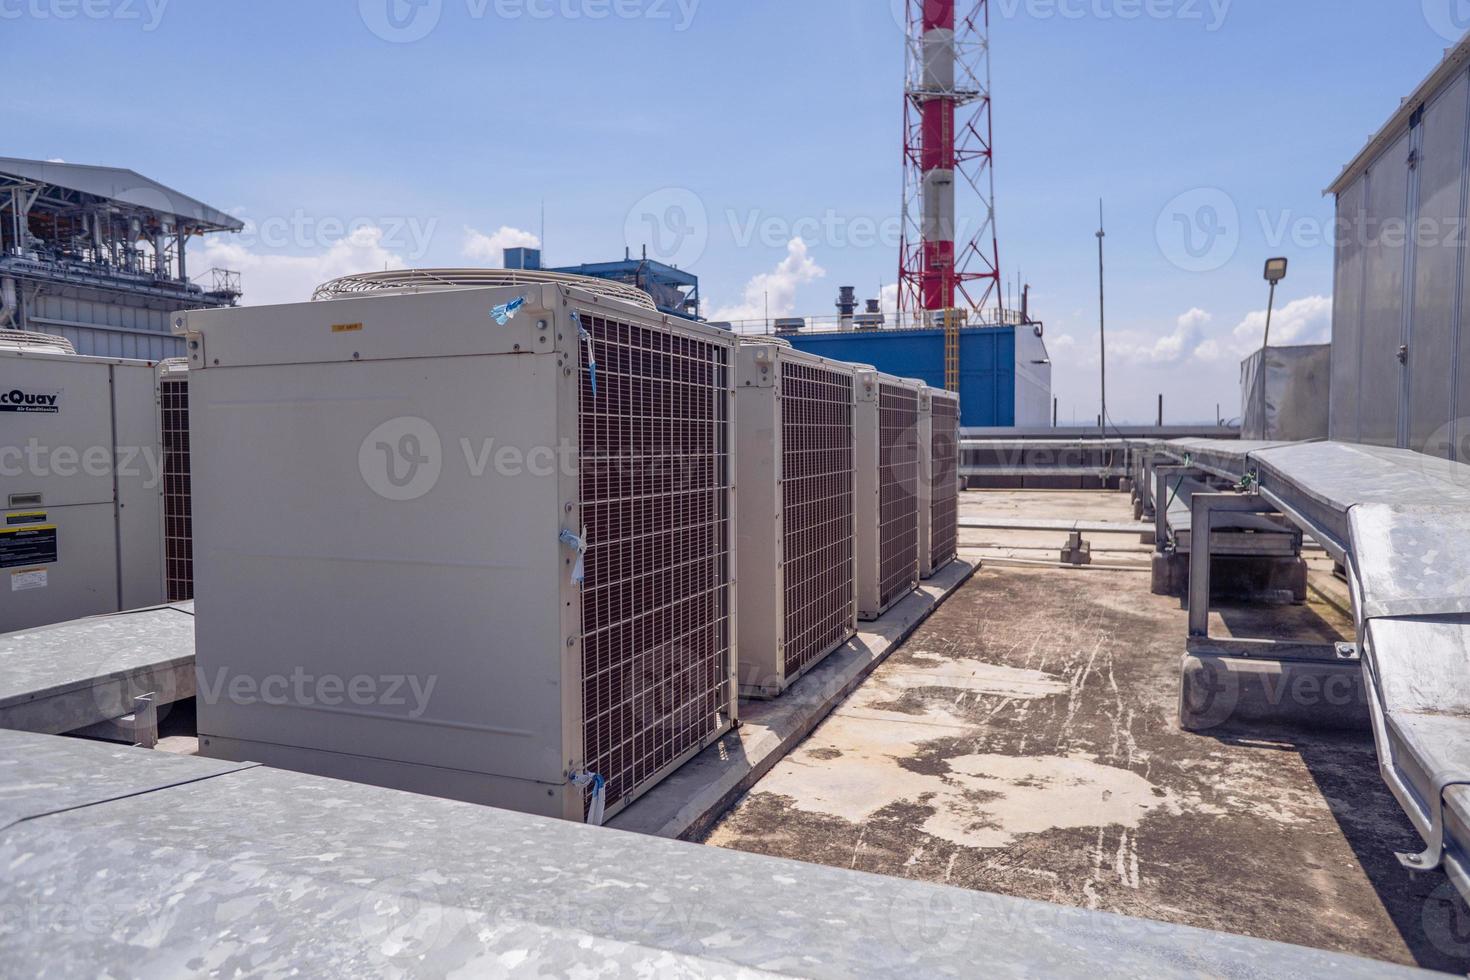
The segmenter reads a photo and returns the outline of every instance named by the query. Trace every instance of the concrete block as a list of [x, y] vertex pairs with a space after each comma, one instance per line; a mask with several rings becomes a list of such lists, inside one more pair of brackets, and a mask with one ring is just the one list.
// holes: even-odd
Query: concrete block
[[[1212, 599], [1233, 600], [1253, 602], [1286, 600], [1298, 604], [1306, 602], [1309, 566], [1303, 558], [1217, 556], [1212, 559], [1211, 584]], [[1152, 559], [1152, 590], [1154, 594], [1184, 597], [1188, 592], [1190, 555], [1156, 552]]]
[[1198, 650], [1183, 656], [1180, 704], [1180, 725], [1183, 730], [1203, 733], [1235, 727], [1272, 726], [1324, 731], [1370, 731], [1368, 696], [1359, 660], [1241, 658]]
[[1070, 537], [1068, 542], [1063, 548], [1060, 555], [1061, 563], [1079, 566], [1084, 566], [1092, 564], [1091, 544], [1083, 539], [1080, 532], [1074, 532]]

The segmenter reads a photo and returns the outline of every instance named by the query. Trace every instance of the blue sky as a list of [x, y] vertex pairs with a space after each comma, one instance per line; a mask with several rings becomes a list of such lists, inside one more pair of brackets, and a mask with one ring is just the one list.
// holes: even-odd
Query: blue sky
[[[248, 234], [193, 248], [193, 270], [216, 264], [242, 269], [248, 302], [304, 300], [317, 280], [367, 267], [485, 264], [501, 245], [538, 235], [544, 198], [548, 262], [570, 263], [619, 257], [646, 212], [678, 215], [689, 230], [674, 257], [701, 275], [708, 313], [760, 316], [769, 291], [774, 313], [829, 314], [839, 284], [871, 296], [897, 275], [892, 230], [899, 206], [902, 37], [889, 0], [417, 0], [213, 0], [0, 0], [0, 51], [7, 65], [5, 154], [131, 167], [248, 220]], [[1332, 205], [1320, 192], [1453, 43], [1457, 0], [992, 0], [997, 199], [1002, 266], [1033, 284], [1033, 311], [1047, 323], [1063, 420], [1093, 418], [1097, 406], [1096, 200], [1108, 200], [1110, 413], [1116, 421], [1151, 419], [1159, 392], [1173, 421], [1238, 415], [1238, 359], [1259, 337], [1266, 292], [1260, 264], [1271, 253], [1292, 258], [1273, 337], [1325, 341], [1330, 322]]]

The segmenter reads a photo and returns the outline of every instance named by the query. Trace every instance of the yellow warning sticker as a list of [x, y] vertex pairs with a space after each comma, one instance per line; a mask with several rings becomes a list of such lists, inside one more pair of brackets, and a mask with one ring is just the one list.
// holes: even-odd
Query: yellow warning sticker
[[364, 323], [345, 323], [332, 325], [331, 329], [333, 333], [337, 333], [358, 332], [364, 330]]

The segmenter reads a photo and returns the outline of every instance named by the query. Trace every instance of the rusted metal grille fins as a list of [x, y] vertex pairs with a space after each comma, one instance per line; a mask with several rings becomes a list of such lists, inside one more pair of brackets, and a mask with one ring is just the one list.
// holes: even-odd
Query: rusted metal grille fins
[[167, 602], [187, 601], [194, 597], [192, 546], [192, 503], [188, 381], [186, 376], [160, 379], [161, 434], [163, 459], [163, 482], [165, 577]]
[[852, 374], [817, 365], [783, 361], [781, 367], [781, 415], [782, 437], [781, 488], [783, 515], [784, 621], [784, 672], [791, 679], [849, 639], [854, 615], [853, 454]]
[[579, 427], [581, 512], [588, 536], [582, 594], [584, 745], [585, 767], [605, 778], [608, 809], [633, 796], [724, 727], [730, 712], [731, 605], [730, 586], [730, 408], [727, 395], [728, 349], [720, 344], [646, 326], [584, 315], [595, 349], [597, 383], [594, 395], [582, 343]]
[[884, 607], [914, 589], [918, 582], [918, 487], [919, 471], [918, 436], [918, 396], [915, 390], [892, 384], [881, 384], [879, 392], [880, 578], [880, 602]]
[[930, 568], [939, 569], [957, 556], [959, 414], [957, 399], [936, 395], [931, 398], [931, 414], [932, 420], [930, 453], [931, 467]]

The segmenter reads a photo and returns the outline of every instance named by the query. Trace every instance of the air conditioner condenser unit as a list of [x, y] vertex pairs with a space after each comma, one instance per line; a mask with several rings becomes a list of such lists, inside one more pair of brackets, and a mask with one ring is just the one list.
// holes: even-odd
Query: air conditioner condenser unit
[[0, 634], [158, 604], [162, 599], [162, 549], [158, 478], [159, 448], [156, 421], [153, 362], [75, 355], [64, 339], [0, 331], [0, 545]]
[[775, 697], [856, 634], [854, 535], [854, 366], [795, 351], [783, 342], [753, 341], [741, 345], [737, 363], [737, 428], [739, 435], [739, 562], [744, 575], [740, 591], [739, 620], [741, 693], [756, 698]]
[[861, 370], [856, 377], [855, 434], [857, 591], [859, 619], [874, 621], [918, 587], [920, 567], [919, 550], [919, 393], [924, 383]]
[[733, 486], [734, 336], [564, 285], [525, 285], [380, 294], [298, 305], [190, 312], [176, 326], [188, 339], [200, 739], [202, 753], [570, 819], [613, 815], [731, 728], [737, 708]]
[[960, 404], [958, 394], [942, 389], [926, 387], [920, 393], [920, 427], [919, 440], [920, 458], [919, 547], [922, 579], [929, 579], [957, 557], [959, 484], [958, 467]]

